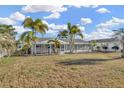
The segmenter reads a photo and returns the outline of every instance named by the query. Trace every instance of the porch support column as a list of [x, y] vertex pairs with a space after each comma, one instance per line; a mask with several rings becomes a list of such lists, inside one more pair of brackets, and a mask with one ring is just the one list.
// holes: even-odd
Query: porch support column
[[42, 44], [40, 44], [40, 54], [42, 54]]
[[51, 51], [52, 53], [51, 48], [51, 44], [48, 46], [50, 46], [49, 53], [52, 54]]
[[65, 52], [65, 43], [64, 45], [64, 54]]
[[77, 44], [73, 45], [75, 46], [75, 51], [77, 54]]
[[31, 55], [33, 55], [33, 51], [34, 45], [32, 45], [31, 48]]
[[35, 55], [36, 53], [36, 43], [34, 47], [35, 51]]
[[76, 44], [76, 52], [78, 52], [78, 44]]

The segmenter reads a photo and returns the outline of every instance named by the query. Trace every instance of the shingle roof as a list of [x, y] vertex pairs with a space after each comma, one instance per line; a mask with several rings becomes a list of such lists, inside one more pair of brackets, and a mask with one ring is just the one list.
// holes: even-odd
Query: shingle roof
[[92, 40], [89, 42], [93, 41], [100, 42], [109, 42], [116, 41], [120, 41], [115, 38], [105, 38], [107, 39], [102, 39]]
[[[120, 41], [115, 38], [107, 38], [105, 39], [99, 39], [88, 41], [87, 41], [80, 39], [75, 39], [75, 43], [88, 43], [93, 41], [100, 42], [107, 42], [118, 41]], [[41, 38], [39, 42], [48, 40], [53, 39], [55, 38]], [[60, 39], [60, 40], [68, 43], [68, 40], [66, 39]]]
[[[85, 41], [81, 39], [75, 39], [75, 43], [89, 43], [89, 41]], [[39, 42], [48, 40], [53, 39], [55, 38], [41, 38]], [[68, 40], [66, 39], [58, 39], [60, 40], [68, 43]]]
[[[48, 44], [48, 43], [48, 41], [49, 39], [43, 39], [40, 41], [35, 43], [38, 44]], [[61, 40], [58, 41], [62, 44], [66, 44], [67, 43]], [[52, 42], [50, 43], [49, 44], [54, 44]]]

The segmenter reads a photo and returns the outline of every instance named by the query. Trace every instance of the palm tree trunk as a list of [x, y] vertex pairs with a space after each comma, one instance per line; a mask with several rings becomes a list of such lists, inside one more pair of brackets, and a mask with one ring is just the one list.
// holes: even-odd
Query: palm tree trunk
[[92, 52], [94, 52], [94, 49], [92, 45]]
[[70, 40], [70, 53], [72, 53], [72, 42]]
[[69, 43], [70, 47], [69, 45], [70, 49], [70, 54], [72, 51], [72, 42], [70, 37]]
[[72, 52], [76, 51], [75, 50], [75, 44], [74, 46], [75, 42], [75, 34], [73, 37], [72, 48]]
[[73, 53], [74, 51], [74, 37], [75, 36], [71, 35], [70, 40], [70, 53]]
[[73, 53], [73, 41], [71, 41], [70, 44], [70, 53]]

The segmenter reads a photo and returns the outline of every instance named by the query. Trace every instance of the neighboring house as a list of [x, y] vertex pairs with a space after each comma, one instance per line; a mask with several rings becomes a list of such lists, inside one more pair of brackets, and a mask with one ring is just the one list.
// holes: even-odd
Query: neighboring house
[[118, 40], [114, 38], [109, 38], [107, 39], [103, 39], [93, 40], [91, 41], [96, 41], [97, 44], [95, 48], [97, 49], [95, 50], [103, 51], [108, 52], [106, 51], [110, 52], [115, 51], [121, 52], [122, 48], [121, 42]]
[[[96, 41], [97, 45], [95, 46], [96, 50], [103, 51], [107, 51], [105, 52], [110, 51], [108, 52], [117, 51], [121, 51], [122, 47], [121, 43], [119, 42], [120, 41], [112, 38], [110, 39], [102, 39], [96, 40], [86, 41], [79, 39], [75, 39], [74, 51], [75, 53], [84, 52], [92, 52], [91, 46], [90, 42], [92, 41]], [[35, 43], [34, 42], [31, 48], [32, 49], [29, 49], [27, 53], [37, 55], [46, 54], [50, 54], [54, 53], [53, 50], [53, 43], [48, 43], [48, 40], [52, 39], [50, 38], [42, 38], [42, 39]], [[69, 53], [70, 51], [70, 47], [69, 42], [65, 39], [61, 39], [59, 40], [61, 44], [61, 45], [59, 50], [60, 54]], [[116, 47], [118, 49], [116, 49], [112, 47]], [[100, 47], [99, 48], [99, 49], [96, 48]]]

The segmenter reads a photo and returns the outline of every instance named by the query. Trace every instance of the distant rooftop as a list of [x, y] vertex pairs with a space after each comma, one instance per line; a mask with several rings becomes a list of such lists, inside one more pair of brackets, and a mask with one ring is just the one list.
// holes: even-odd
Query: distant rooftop
[[[82, 39], [75, 39], [75, 42], [78, 43], [88, 43], [90, 41], [86, 41]], [[42, 38], [41, 37], [40, 42], [43, 41], [54, 39], [56, 38]], [[68, 43], [68, 40], [66, 39], [58, 39], [61, 40]]]
[[102, 42], [107, 42], [118, 41], [116, 38], [108, 38], [104, 39], [100, 39], [92, 40], [90, 41]]
[[[101, 42], [107, 42], [118, 41], [120, 41], [114, 38], [107, 38], [105, 39], [98, 39], [94, 40], [86, 41], [82, 39], [75, 39], [75, 43], [88, 43], [92, 41]], [[41, 38], [39, 42], [40, 42], [48, 40], [54, 39], [56, 38]], [[68, 43], [68, 40], [66, 39], [58, 39], [67, 43]]]

